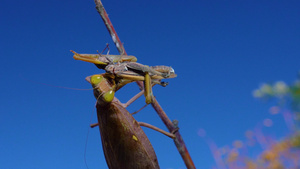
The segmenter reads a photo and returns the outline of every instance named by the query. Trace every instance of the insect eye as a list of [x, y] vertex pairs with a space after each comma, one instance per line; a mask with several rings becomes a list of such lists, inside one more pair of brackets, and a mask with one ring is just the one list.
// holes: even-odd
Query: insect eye
[[175, 75], [175, 71], [171, 66], [170, 68], [170, 73], [174, 73]]
[[101, 75], [93, 75], [92, 77], [91, 75], [90, 81], [92, 85], [96, 85], [100, 83], [103, 79], [103, 76]]
[[104, 94], [103, 95], [103, 100], [108, 103], [112, 101], [114, 97], [115, 92], [112, 90], [109, 91]]

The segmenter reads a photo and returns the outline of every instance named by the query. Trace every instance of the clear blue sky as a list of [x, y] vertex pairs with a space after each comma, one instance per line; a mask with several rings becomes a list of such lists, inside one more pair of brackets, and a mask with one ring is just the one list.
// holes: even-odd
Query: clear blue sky
[[[213, 157], [205, 141], [196, 132], [201, 128], [205, 129], [210, 138], [214, 140], [218, 146], [229, 145], [236, 139], [243, 139], [245, 131], [252, 128], [265, 118], [269, 117], [268, 110], [269, 106], [253, 98], [251, 92], [263, 82], [273, 82], [279, 80], [292, 82], [296, 77], [300, 62], [300, 1], [159, 1], [104, 1], [103, 3], [128, 54], [136, 56], [139, 62], [148, 65], [168, 65], [173, 67], [179, 77], [169, 80], [169, 87], [163, 88], [158, 86], [154, 87], [154, 94], [171, 119], [178, 119], [181, 132], [197, 168], [209, 168], [214, 165]], [[1, 25], [0, 29], [1, 81], [0, 156], [0, 168], [10, 168], [14, 169], [25, 168], [31, 169], [76, 168], [85, 168], [83, 155], [90, 118], [93, 113], [92, 122], [96, 122], [95, 100], [91, 91], [78, 91], [51, 87], [31, 82], [26, 79], [48, 84], [78, 88], [92, 88], [84, 79], [86, 76], [103, 72], [91, 64], [73, 60], [71, 50], [81, 53], [95, 53], [102, 50], [110, 42], [111, 54], [118, 54], [92, 0], [38, 1], [2, 0], [0, 10]], [[154, 131], [144, 129], [155, 149], [162, 169], [172, 168], [177, 169], [185, 167], [171, 139]], [[104, 158], [98, 128], [90, 129], [87, 151], [87, 161], [90, 168], [107, 168]], [[135, 117], [139, 120], [166, 129], [150, 105]], [[120, 100], [125, 102], [139, 90], [133, 83], [116, 94]], [[279, 119], [274, 126], [274, 135], [280, 137], [286, 129], [279, 124], [283, 123]], [[144, 105], [144, 99], [141, 99], [128, 108], [131, 113]]]

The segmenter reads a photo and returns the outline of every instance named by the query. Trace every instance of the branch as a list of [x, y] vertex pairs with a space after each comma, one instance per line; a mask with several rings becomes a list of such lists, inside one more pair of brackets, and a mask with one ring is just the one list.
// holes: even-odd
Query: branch
[[[160, 105], [159, 104], [157, 100], [153, 97], [152, 107], [154, 108], [161, 119], [171, 133], [175, 131], [175, 136], [174, 142], [185, 164], [188, 169], [194, 169], [196, 168], [193, 162], [185, 144], [178, 130], [178, 129], [177, 125], [173, 124], [167, 116]], [[118, 50], [121, 55], [127, 55], [123, 45], [120, 40], [108, 16], [101, 1], [102, 0], [94, 0], [95, 4], [96, 4], [96, 8], [101, 17], [115, 44]], [[141, 89], [143, 89], [143, 85], [139, 80], [137, 83]]]
[[96, 4], [96, 8], [102, 19], [104, 23], [112, 38], [112, 39], [116, 46], [121, 56], [122, 55], [127, 55], [126, 51], [125, 51], [124, 47], [119, 38], [110, 20], [107, 13], [106, 12], [103, 5], [102, 4], [101, 0], [94, 0], [95, 4]]

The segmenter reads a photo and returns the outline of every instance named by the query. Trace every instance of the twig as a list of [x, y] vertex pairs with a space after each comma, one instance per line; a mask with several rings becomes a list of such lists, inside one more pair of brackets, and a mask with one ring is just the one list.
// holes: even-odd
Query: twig
[[[118, 36], [107, 14], [101, 1], [102, 0], [94, 0], [95, 4], [96, 4], [96, 8], [101, 17], [115, 44], [118, 50], [121, 55], [126, 55], [126, 52], [123, 45]], [[179, 130], [175, 134], [176, 138], [175, 136], [174, 142], [179, 152], [182, 157], [185, 164], [188, 169], [194, 169], [196, 168], [193, 162], [185, 144], [179, 132]], [[153, 97], [152, 107], [154, 108], [159, 116], [170, 132], [174, 132], [175, 131], [179, 129], [177, 127], [177, 126], [172, 123], [155, 98]], [[139, 81], [137, 83], [141, 89], [142, 89], [143, 84]]]
[[95, 4], [96, 4], [96, 8], [101, 17], [113, 40], [118, 50], [121, 55], [127, 55], [126, 51], [125, 51], [124, 47], [119, 38], [110, 20], [107, 13], [106, 12], [103, 5], [102, 4], [101, 0], [94, 0]]
[[[185, 164], [188, 169], [194, 169], [196, 168], [193, 162], [185, 144], [182, 137], [179, 132], [178, 130], [175, 134], [176, 138], [175, 137], [174, 142]], [[159, 116], [162, 120], [170, 132], [177, 130], [177, 126], [172, 123], [155, 98], [153, 98], [152, 106], [156, 111]]]

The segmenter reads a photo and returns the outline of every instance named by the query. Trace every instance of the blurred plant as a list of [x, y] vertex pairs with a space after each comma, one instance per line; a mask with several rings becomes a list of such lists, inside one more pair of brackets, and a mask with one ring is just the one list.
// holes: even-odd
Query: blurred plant
[[[292, 85], [287, 85], [285, 82], [281, 81], [276, 82], [273, 84], [267, 84], [265, 83], [260, 86], [260, 88], [253, 91], [253, 96], [260, 99], [270, 100], [271, 99], [277, 99], [278, 101], [279, 106], [289, 106], [294, 113], [299, 113], [300, 111], [300, 78], [298, 78]], [[299, 72], [299, 77], [300, 77], [300, 73]]]
[[265, 83], [260, 86], [261, 87], [253, 91], [253, 96], [256, 98], [266, 100], [268, 101], [272, 99], [277, 101], [277, 105], [278, 107], [273, 110], [274, 114], [276, 111], [277, 113], [281, 110], [283, 110], [282, 113], [286, 122], [286, 123], [291, 130], [297, 130], [296, 127], [299, 127], [300, 115], [300, 73], [299, 71], [299, 76], [297, 80], [291, 85], [287, 85], [285, 82], [281, 81], [276, 82], [273, 84], [269, 84]]
[[[218, 168], [227, 168], [234, 169], [238, 168], [255, 169], [282, 169], [287, 168], [296, 169], [300, 168], [300, 132], [299, 127], [296, 122], [300, 122], [300, 78], [291, 85], [287, 85], [284, 81], [279, 81], [271, 84], [264, 83], [257, 89], [253, 91], [253, 96], [256, 98], [261, 99], [266, 101], [275, 100], [277, 105], [270, 108], [270, 113], [273, 115], [278, 114], [282, 114], [286, 124], [290, 132], [279, 140], [266, 136], [262, 131], [262, 127], [272, 127], [273, 123], [272, 119], [267, 118], [253, 130], [246, 131], [245, 134], [246, 138], [245, 141], [237, 140], [234, 141], [231, 146], [225, 146], [221, 148], [218, 148], [214, 141], [213, 141], [206, 136], [204, 129], [200, 129], [198, 134], [206, 140], [212, 152]], [[261, 148], [256, 155], [250, 154], [251, 149], [256, 149], [259, 145]]]

